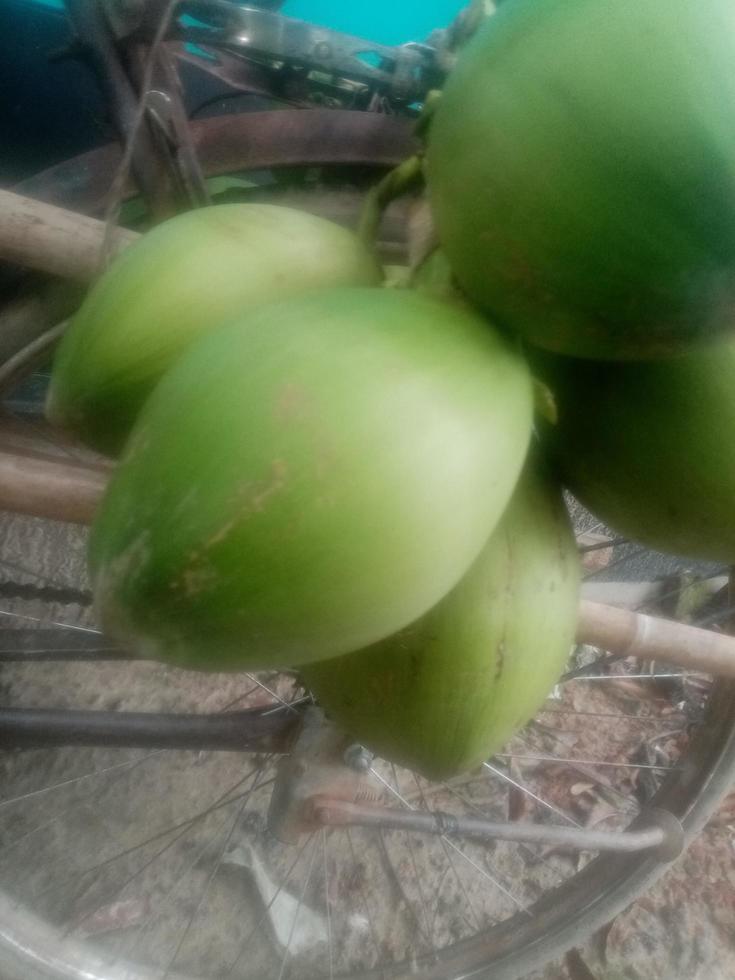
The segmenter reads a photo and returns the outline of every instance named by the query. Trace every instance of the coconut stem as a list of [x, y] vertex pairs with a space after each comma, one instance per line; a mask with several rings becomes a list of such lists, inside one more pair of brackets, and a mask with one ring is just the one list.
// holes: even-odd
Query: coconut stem
[[360, 237], [369, 248], [374, 249], [378, 231], [384, 211], [393, 200], [419, 185], [423, 178], [423, 160], [418, 154], [405, 160], [391, 171], [376, 185], [370, 190], [366, 198], [360, 220], [358, 231]]

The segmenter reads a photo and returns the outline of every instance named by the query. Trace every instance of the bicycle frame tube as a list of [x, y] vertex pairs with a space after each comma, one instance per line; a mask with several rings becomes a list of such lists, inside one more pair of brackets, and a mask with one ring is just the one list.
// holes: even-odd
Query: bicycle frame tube
[[4, 749], [79, 746], [183, 750], [285, 753], [301, 726], [301, 714], [297, 708], [271, 707], [211, 714], [178, 714], [40, 709], [0, 708], [0, 743]]

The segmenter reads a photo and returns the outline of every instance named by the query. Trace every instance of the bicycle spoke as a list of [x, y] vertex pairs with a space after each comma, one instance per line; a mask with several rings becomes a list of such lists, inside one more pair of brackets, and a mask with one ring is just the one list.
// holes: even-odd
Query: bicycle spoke
[[[641, 804], [629, 795], [618, 788], [606, 777], [589, 769], [583, 762], [578, 762], [575, 767], [579, 772], [584, 774], [587, 779], [623, 800], [626, 805], [620, 808], [620, 813], [631, 812], [635, 813], [640, 811]], [[558, 735], [555, 731], [548, 729], [544, 729], [545, 734], [549, 734], [553, 737], [559, 739], [562, 735]], [[627, 739], [618, 740], [613, 740], [618, 743], [627, 741]], [[513, 758], [519, 758], [517, 755]]]
[[[213, 839], [208, 839], [196, 853], [194, 859], [184, 863], [176, 875], [172, 884], [161, 898], [157, 900], [155, 912], [151, 913], [143, 923], [136, 927], [136, 940], [139, 945], [143, 936], [163, 914], [166, 906], [188, 874], [194, 869], [207, 851], [211, 849], [213, 843]], [[261, 774], [272, 757], [268, 757], [259, 768], [251, 770], [248, 775]], [[269, 784], [265, 782], [256, 787], [251, 787], [243, 796], [245, 805], [254, 790]], [[116, 963], [122, 953], [123, 940], [118, 945], [112, 963]], [[218, 830], [224, 830], [227, 824], [226, 819]], [[188, 831], [184, 831], [181, 837]]]
[[[511, 893], [509, 889], [487, 871], [478, 865], [448, 837], [443, 834], [440, 839], [443, 843], [457, 853], [488, 881], [490, 882], [515, 904], [521, 911], [528, 912], [524, 904]], [[418, 781], [418, 777], [414, 774], [414, 778], [420, 790], [420, 785]], [[455, 874], [459, 875], [454, 868], [453, 862], [451, 862]]]
[[88, 647], [84, 646], [72, 648], [39, 648], [33, 649], [0, 647], [0, 662], [25, 664], [23, 663], [48, 662], [52, 663], [73, 662], [88, 662], [99, 660], [110, 662], [123, 660], [128, 661], [132, 658], [115, 647]]
[[227, 712], [235, 706], [245, 700], [255, 692], [259, 688], [256, 686], [250, 688], [244, 693], [236, 697], [219, 709], [221, 713]]
[[[399, 874], [394, 864], [387, 845], [385, 832], [382, 828], [378, 828], [377, 844], [387, 875], [394, 890], [398, 895], [401, 905], [406, 908], [413, 923], [414, 935], [418, 935], [427, 947], [430, 946], [429, 934], [425, 930], [420, 918], [408, 896], [402, 882]], [[406, 831], [403, 835], [408, 836]]]
[[[431, 916], [430, 927], [431, 934], [435, 935], [435, 928], [436, 920], [439, 914], [439, 906], [445, 883], [451, 872], [451, 866], [446, 857], [446, 855], [443, 851], [445, 859], [443, 864], [443, 868], [438, 881], [433, 889], [436, 900], [435, 907]], [[464, 922], [470, 923], [466, 914], [462, 912]]]
[[[538, 860], [551, 870], [557, 877], [561, 881], [563, 877], [558, 870], [551, 865], [545, 858], [534, 850], [533, 846], [525, 843], [519, 843], [517, 846], [522, 850], [529, 854], [534, 860]], [[449, 791], [462, 803], [480, 816], [485, 816], [483, 810], [475, 803], [451, 787], [448, 787]]]
[[527, 908], [513, 893], [494, 877], [481, 867], [450, 839], [445, 838], [446, 844], [463, 858], [468, 863], [483, 877], [501, 891], [506, 897], [510, 899], [519, 910], [530, 916], [531, 914]]
[[585, 582], [590, 580], [603, 573], [607, 573], [614, 568], [619, 566], [624, 563], [643, 556], [649, 549], [644, 546], [640, 546], [623, 555], [612, 561], [607, 565], [587, 573], [582, 577]]
[[263, 716], [267, 717], [271, 715], [284, 710], [284, 709], [293, 711], [297, 706], [308, 703], [313, 703], [313, 699], [311, 695], [307, 695], [295, 699], [282, 705], [278, 705], [271, 709], [263, 712]]
[[87, 779], [98, 777], [107, 773], [127, 767], [133, 767], [149, 759], [162, 754], [168, 750], [163, 749], [147, 754], [142, 758], [119, 763], [53, 784], [9, 799], [0, 800], [0, 809], [6, 806], [27, 800], [33, 797], [77, 783]]
[[[231, 710], [235, 706], [248, 698], [258, 690], [263, 688], [262, 684], [257, 683], [257, 684], [247, 689], [247, 691], [233, 699], [221, 708], [218, 709], [219, 713], [224, 713]], [[271, 711], [263, 711], [263, 716], [266, 716], [272, 713]], [[292, 702], [287, 706], [291, 707], [300, 702]], [[281, 710], [280, 706], [272, 710]]]
[[[177, 831], [203, 820], [212, 813], [241, 799], [243, 794], [238, 795], [229, 799], [224, 798], [240, 786], [250, 775], [246, 776], [235, 784], [212, 805], [189, 818], [163, 830], [134, 845], [119, 852], [91, 867], [83, 870], [58, 883], [48, 887], [32, 897], [37, 899], [57, 889], [103, 869], [108, 866]], [[268, 781], [270, 783], [274, 782], [275, 778]]]
[[403, 796], [398, 789], [394, 789], [390, 784], [374, 767], [370, 767], [369, 772], [396, 798], [406, 807], [409, 809], [415, 809]]
[[19, 613], [7, 610], [0, 610], [0, 616], [16, 619], [39, 623], [47, 626], [50, 625], [63, 629], [88, 633], [101, 636], [103, 634], [101, 630], [95, 628], [72, 624], [64, 623]]
[[[141, 877], [149, 867], [155, 863], [193, 830], [196, 824], [184, 828], [170, 841], [157, 851], [131, 874], [119, 885], [115, 885], [113, 889], [105, 894], [103, 901], [109, 903], [117, 900], [131, 883]], [[79, 927], [93, 915], [96, 909], [92, 909], [91, 911], [76, 919], [68, 927], [63, 936], [68, 935]]]
[[656, 680], [676, 678], [681, 678], [691, 676], [698, 676], [696, 672], [672, 672], [668, 673], [648, 673], [628, 674], [624, 673], [618, 674], [598, 675], [596, 674], [571, 676], [562, 680], [563, 684], [573, 681], [616, 682], [623, 680]]
[[[525, 907], [504, 885], [478, 866], [445, 835], [442, 835], [439, 839], [447, 844], [458, 853], [488, 880], [491, 882], [517, 906], [520, 910], [527, 911]], [[401, 803], [409, 809], [415, 809], [398, 791], [393, 789], [372, 767], [370, 771], [376, 775], [381, 783], [392, 792]], [[413, 773], [413, 777], [415, 781], [421, 797], [427, 809], [425, 797], [417, 776]]]
[[[537, 794], [521, 783], [503, 772], [488, 762], [483, 762], [483, 767], [508, 784], [513, 786], [548, 810], [559, 816], [567, 822], [576, 827], [580, 827], [580, 824], [572, 817], [559, 808], [545, 800]], [[518, 758], [514, 754], [513, 758]]]
[[[105, 901], [111, 902], [119, 899], [126, 888], [180, 841], [195, 829], [198, 824], [194, 823], [183, 828], [172, 840], [168, 842], [129, 876], [124, 881], [120, 886], [116, 885], [113, 891], [106, 894]], [[228, 796], [232, 791], [242, 785], [253, 775], [262, 772], [262, 767], [252, 770], [229, 791], [223, 796]], [[76, 922], [72, 928], [77, 928], [93, 913], [92, 911]], [[244, 795], [243, 807], [247, 801], [250, 795]], [[224, 797], [220, 796], [214, 803], [219, 803]], [[252, 794], [252, 788], [247, 793]]]
[[[448, 839], [443, 835], [438, 839], [448, 864], [459, 888], [462, 893], [469, 908], [476, 928], [479, 929], [482, 927], [481, 919], [478, 913], [475, 905], [468, 892], [464, 882], [457, 869], [454, 861], [449, 852], [448, 843]], [[428, 810], [429, 808], [418, 778], [414, 773], [414, 779], [424, 807]], [[436, 919], [436, 911], [434, 917], [434, 922]]]
[[[0, 857], [5, 857], [7, 853], [11, 851], [25, 840], [42, 830], [47, 829], [65, 816], [76, 811], [89, 804], [93, 797], [94, 791], [88, 796], [76, 801], [43, 823], [33, 828], [14, 840], [0, 846]], [[116, 770], [129, 764], [131, 770], [152, 758], [163, 754], [167, 750], [158, 750], [132, 762], [133, 763], [109, 767], [105, 770], [101, 770], [95, 774], [108, 773]], [[126, 774], [121, 772], [117, 778], [121, 778]], [[59, 785], [69, 785], [69, 780], [65, 783]], [[112, 780], [113, 785], [117, 780]], [[79, 777], [83, 779], [88, 777]]]
[[[587, 711], [574, 709], [554, 708], [542, 708], [538, 714], [555, 714], [563, 716], [582, 716], [612, 719], [623, 722], [627, 725], [632, 722], [642, 724], [660, 724], [660, 719], [654, 716], [640, 716], [616, 712], [609, 712]], [[666, 717], [684, 716], [684, 712], [678, 711], [673, 711]]]
[[256, 684], [260, 688], [271, 696], [276, 701], [289, 710], [295, 711], [295, 708], [287, 701], [281, 697], [275, 692], [261, 682], [251, 673], [246, 673], [246, 676]]
[[[379, 966], [381, 962], [381, 955], [373, 918], [367, 898], [364, 880], [362, 876], [359, 877], [359, 885], [362, 902], [376, 956], [375, 967]], [[352, 859], [356, 866], [358, 863], [350, 828], [348, 826], [345, 830], [347, 840]]]
[[412, 839], [410, 833], [406, 831], [405, 838], [408, 848], [411, 865], [424, 921], [424, 925], [423, 930], [428, 948], [433, 952], [436, 952], [436, 946], [432, 938], [433, 934], [428, 904], [425, 895], [417, 862], [414, 844]]
[[580, 530], [576, 533], [581, 534], [590, 534], [595, 533], [601, 530], [605, 527], [604, 522], [600, 521], [596, 521], [590, 526]]
[[557, 687], [565, 684], [591, 671], [598, 669], [601, 671], [616, 663], [618, 663], [627, 659], [627, 653], [613, 653], [605, 651], [602, 656], [587, 664], [581, 665], [566, 671], [562, 674], [557, 683]]
[[590, 544], [584, 545], [578, 545], [578, 554], [583, 555], [602, 550], [611, 549], [618, 546], [630, 543], [630, 539], [622, 537], [623, 538], [607, 539]]
[[185, 927], [170, 958], [162, 976], [162, 980], [167, 980], [184, 943], [209, 894], [213, 883], [221, 867], [225, 854], [248, 800], [257, 786], [257, 779], [255, 784], [244, 797], [232, 821], [225, 839], [219, 852], [216, 862], [207, 879], [194, 909], [187, 920]]
[[[599, 785], [603, 787], [627, 802], [627, 807], [621, 809], [621, 813], [631, 809], [631, 797], [616, 787], [607, 779], [588, 771], [588, 766], [597, 766], [646, 769], [651, 767], [644, 763], [613, 762], [608, 760], [591, 763], [587, 760], [581, 759], [572, 760], [560, 757], [550, 757], [548, 761], [555, 761], [574, 764], [582, 772]], [[657, 733], [639, 741], [638, 745], [654, 742], [666, 737], [668, 733]], [[608, 744], [621, 745], [630, 744], [629, 737], [620, 738], [611, 736], [606, 740]], [[563, 729], [559, 732], [551, 728], [543, 728], [544, 733], [559, 741], [564, 734]], [[526, 756], [513, 754], [514, 759], [532, 758], [532, 753]], [[636, 801], [632, 808], [635, 812], [640, 810], [641, 805]], [[611, 714], [614, 719], [622, 716]], [[685, 730], [680, 728], [673, 735]]]
[[312, 876], [317, 846], [317, 841], [315, 836], [313, 842], [311, 856], [306, 877], [300, 893], [296, 908], [292, 920], [286, 945], [282, 956], [280, 969], [278, 976], [278, 980], [283, 980], [286, 967], [289, 957], [298, 918], [304, 903], [306, 893]]
[[517, 753], [496, 753], [497, 758], [556, 763], [561, 764], [598, 766], [618, 768], [640, 769], [666, 771], [675, 771], [679, 767], [673, 766], [663, 766], [648, 764], [628, 763], [609, 761], [572, 758], [567, 758]]
[[260, 929], [266, 920], [272, 907], [288, 883], [308, 845], [314, 835], [310, 834], [301, 846], [287, 872], [286, 876], [277, 889], [263, 910], [262, 914], [241, 945], [235, 959], [228, 969], [222, 974], [223, 980], [231, 975], [239, 963], [253, 937]]
[[[194, 858], [184, 863], [176, 875], [173, 883], [156, 903], [156, 910], [148, 915], [145, 920], [135, 927], [135, 934], [132, 941], [136, 946], [140, 946], [143, 937], [162, 916], [168, 903], [187, 876], [197, 865], [204, 856], [213, 846], [213, 839], [207, 839], [195, 854]], [[121, 956], [126, 937], [123, 936], [117, 945], [113, 957], [109, 961], [111, 965], [116, 964]], [[224, 830], [227, 824], [225, 819], [218, 829], [218, 833]]]
[[[404, 832], [409, 854], [423, 915], [427, 941], [433, 951], [435, 951], [435, 947], [431, 938], [432, 932], [429, 916], [429, 911], [421, 882], [421, 876], [419, 875], [413, 842], [410, 832]], [[391, 769], [393, 774], [393, 778], [397, 789], [399, 788], [399, 781], [395, 765], [391, 762]]]
[[325, 902], [327, 926], [328, 957], [329, 967], [329, 980], [333, 980], [334, 976], [332, 925], [331, 904], [328, 860], [327, 837], [327, 831], [324, 827], [321, 832], [323, 855], [323, 862], [325, 889]]
[[[449, 851], [449, 840], [443, 836], [438, 839], [443, 851], [449, 867], [471, 913], [471, 916], [474, 921], [474, 927], [478, 930], [482, 928], [482, 921], [475, 905], [457, 868], [454, 860]], [[437, 913], [435, 910], [434, 921], [436, 921]], [[488, 875], [488, 880], [493, 881], [492, 877]]]

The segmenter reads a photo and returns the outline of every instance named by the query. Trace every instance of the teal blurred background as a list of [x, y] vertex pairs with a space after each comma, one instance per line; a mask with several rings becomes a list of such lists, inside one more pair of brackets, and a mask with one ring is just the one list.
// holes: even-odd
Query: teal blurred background
[[391, 45], [424, 40], [432, 30], [445, 25], [451, 21], [464, 4], [462, 0], [412, 0], [403, 3], [378, 0], [371, 2], [356, 2], [352, 0], [288, 0], [281, 9], [283, 13], [378, 42]]
[[[450, 22], [463, 4], [461, 0], [421, 0], [398, 3], [387, 0], [373, 0], [369, 2], [356, 2], [352, 0], [286, 0], [279, 10], [285, 15], [302, 19], [346, 33], [353, 34], [380, 43], [391, 45], [424, 40], [431, 31]], [[63, 8], [63, 0], [27, 0], [55, 8]]]

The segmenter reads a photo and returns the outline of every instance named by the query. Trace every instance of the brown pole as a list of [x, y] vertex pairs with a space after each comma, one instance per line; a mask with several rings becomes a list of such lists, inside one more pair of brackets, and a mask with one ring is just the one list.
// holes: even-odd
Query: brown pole
[[[105, 230], [105, 222], [0, 188], [0, 259], [64, 278], [87, 282], [95, 278], [101, 270], [101, 252]], [[112, 231], [110, 257], [129, 245], [140, 236], [136, 233], [127, 229], [117, 228]]]
[[109, 477], [109, 472], [87, 465], [4, 451], [0, 451], [0, 509], [22, 514], [73, 523], [90, 524]]
[[735, 677], [735, 637], [582, 599], [577, 634], [578, 642], [643, 659], [654, 660], [720, 676]]

